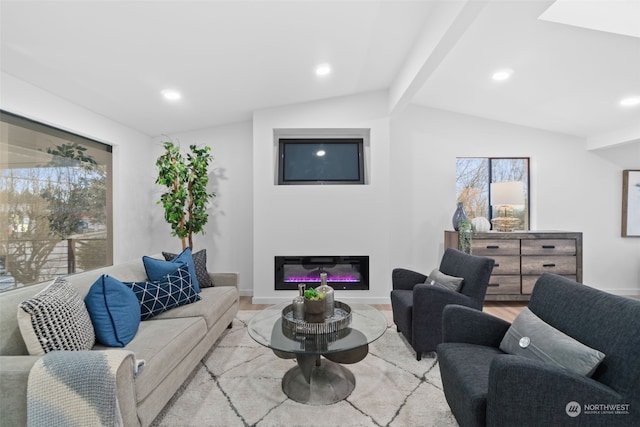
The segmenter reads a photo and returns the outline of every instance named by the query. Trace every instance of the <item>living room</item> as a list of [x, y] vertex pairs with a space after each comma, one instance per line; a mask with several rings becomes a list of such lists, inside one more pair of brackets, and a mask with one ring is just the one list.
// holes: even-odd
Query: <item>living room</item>
[[[404, 45], [406, 57], [396, 63], [385, 85], [365, 90], [335, 91], [325, 83], [309, 79], [313, 96], [254, 105], [237, 115], [235, 98], [208, 94], [215, 105], [194, 105], [186, 92], [181, 103], [167, 104], [158, 95], [163, 86], [150, 78], [145, 88], [117, 98], [97, 89], [96, 80], [85, 84], [64, 74], [72, 74], [46, 45], [38, 55], [10, 43], [16, 24], [35, 8], [2, 0], [2, 63], [0, 109], [113, 146], [113, 263], [118, 264], [163, 251], [180, 251], [178, 238], [172, 237], [158, 201], [155, 161], [162, 153], [162, 140], [179, 141], [181, 145], [210, 145], [215, 159], [211, 176], [212, 187], [216, 194], [205, 234], [196, 236], [194, 250], [207, 249], [209, 271], [238, 273], [238, 291], [257, 305], [288, 301], [296, 292], [274, 290], [274, 257], [278, 255], [366, 255], [370, 257], [370, 290], [341, 292], [340, 299], [367, 304], [389, 304], [392, 269], [402, 267], [427, 273], [438, 264], [444, 251], [444, 231], [452, 229], [451, 218], [456, 206], [456, 159], [463, 157], [524, 157], [530, 159], [530, 229], [583, 232], [583, 283], [620, 296], [640, 297], [640, 239], [621, 236], [622, 170], [640, 169], [640, 107], [622, 109], [616, 104], [622, 95], [640, 95], [639, 37], [545, 22], [553, 30], [592, 45], [576, 45], [573, 54], [564, 43], [558, 47], [564, 56], [557, 79], [571, 87], [570, 93], [557, 93], [558, 83], [541, 79], [526, 94], [541, 93], [534, 104], [505, 93], [511, 82], [491, 82], [493, 67], [514, 66], [514, 77], [553, 68], [556, 64], [543, 63], [530, 72], [513, 64], [486, 64], [499, 56], [492, 45], [503, 46], [495, 40], [485, 40], [487, 62], [480, 53], [468, 59], [465, 71], [451, 76], [445, 88], [468, 88], [458, 79], [481, 80], [473, 97], [460, 89], [451, 103], [437, 90], [449, 71], [458, 69], [459, 56], [473, 51], [473, 40], [501, 2], [457, 2], [465, 18], [458, 22], [442, 10], [424, 16], [412, 29], [449, 17], [444, 26], [431, 25], [437, 47], [416, 43], [425, 33], [416, 30], [414, 40]], [[366, 152], [366, 186], [276, 186], [276, 129], [369, 129], [370, 137]], [[127, 81], [127, 65], [120, 64], [112, 46], [99, 45], [104, 59], [95, 66], [113, 74], [113, 81]], [[601, 122], [581, 88], [592, 96], [601, 82], [611, 104]], [[243, 76], [227, 83], [243, 98], [258, 86], [273, 85], [268, 74], [245, 86]], [[608, 61], [608, 69], [618, 74], [606, 78], [631, 85], [613, 90], [603, 75], [586, 69]], [[498, 114], [479, 113], [491, 100], [503, 102]], [[158, 58], [135, 76], [159, 68], [172, 59]], [[542, 12], [554, 2], [526, 2], [529, 9]], [[184, 76], [172, 80], [191, 79], [198, 64], [187, 63]], [[77, 93], [96, 99], [88, 104], [73, 100]], [[571, 110], [581, 103], [585, 107], [582, 119]], [[136, 48], [121, 57], [123, 61], [140, 54]], [[431, 104], [418, 92], [422, 88], [435, 100]], [[528, 41], [527, 36], [512, 35], [513, 42]], [[48, 13], [56, 9], [56, 2], [47, 2]], [[81, 57], [86, 45], [78, 45], [76, 54]], [[418, 54], [410, 49], [416, 45], [426, 50]], [[220, 61], [233, 64], [233, 54]], [[330, 78], [339, 79], [339, 66]], [[55, 41], [64, 45], [74, 37]], [[582, 69], [586, 76], [583, 81], [577, 77]], [[412, 61], [419, 61], [418, 72], [412, 66]], [[610, 51], [604, 61], [599, 54]], [[546, 48], [553, 50], [551, 37]], [[83, 38], [81, 28], [74, 36]], [[66, 96], [69, 87], [76, 93]]]

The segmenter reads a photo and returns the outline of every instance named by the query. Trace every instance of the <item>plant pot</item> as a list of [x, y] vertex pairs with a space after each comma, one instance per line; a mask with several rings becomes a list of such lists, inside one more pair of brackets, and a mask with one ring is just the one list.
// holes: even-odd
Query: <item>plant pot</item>
[[304, 303], [305, 313], [305, 321], [312, 323], [323, 323], [325, 317], [326, 303], [325, 299], [317, 300], [311, 300], [305, 299]]

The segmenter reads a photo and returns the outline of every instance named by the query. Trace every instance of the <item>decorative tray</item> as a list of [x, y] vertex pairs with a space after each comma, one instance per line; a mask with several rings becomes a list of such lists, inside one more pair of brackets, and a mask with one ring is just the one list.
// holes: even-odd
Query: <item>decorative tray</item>
[[283, 327], [294, 333], [315, 334], [320, 334], [333, 333], [346, 328], [351, 324], [351, 308], [346, 304], [339, 301], [334, 301], [334, 315], [325, 319], [324, 323], [313, 323], [293, 318], [293, 308], [291, 304], [287, 305], [282, 311]]

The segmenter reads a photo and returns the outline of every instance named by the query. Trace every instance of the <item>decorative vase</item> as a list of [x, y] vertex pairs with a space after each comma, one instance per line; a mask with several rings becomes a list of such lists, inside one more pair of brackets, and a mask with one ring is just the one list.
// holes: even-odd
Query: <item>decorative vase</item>
[[334, 289], [327, 284], [327, 273], [323, 271], [320, 275], [321, 279], [321, 285], [316, 288], [316, 291], [325, 294], [325, 317], [329, 318], [333, 316], [334, 312]]
[[292, 302], [292, 310], [294, 319], [300, 320], [304, 320], [305, 318], [304, 296], [304, 292], [306, 288], [306, 284], [299, 284], [298, 287], [299, 291], [299, 295], [294, 298]]
[[487, 232], [490, 230], [491, 226], [490, 222], [484, 217], [475, 217], [477, 218], [473, 218], [471, 222], [473, 226], [477, 232]]
[[460, 221], [468, 219], [464, 210], [463, 204], [462, 202], [458, 202], [456, 211], [454, 213], [452, 220], [453, 227], [455, 231], [459, 231], [459, 225]]
[[314, 300], [304, 299], [305, 321], [312, 323], [323, 323], [325, 318], [326, 303], [325, 299]]

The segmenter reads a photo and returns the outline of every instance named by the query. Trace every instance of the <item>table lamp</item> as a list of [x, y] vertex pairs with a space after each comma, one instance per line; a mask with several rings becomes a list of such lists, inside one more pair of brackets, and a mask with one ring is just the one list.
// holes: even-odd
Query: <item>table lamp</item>
[[520, 219], [513, 217], [513, 205], [524, 205], [524, 187], [522, 181], [506, 181], [504, 182], [490, 183], [491, 199], [491, 205], [497, 209], [497, 217], [491, 220], [494, 230], [509, 232], [517, 228], [520, 224]]

